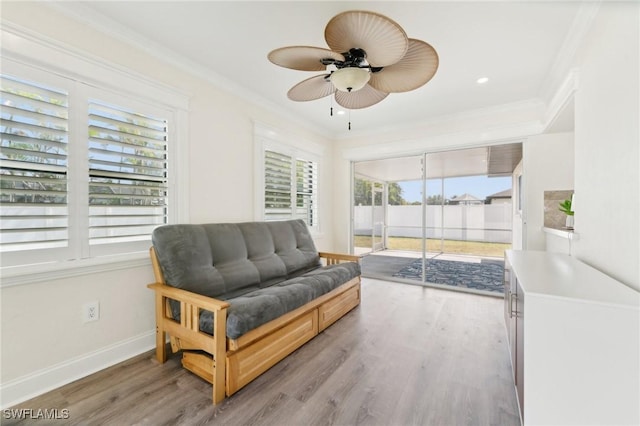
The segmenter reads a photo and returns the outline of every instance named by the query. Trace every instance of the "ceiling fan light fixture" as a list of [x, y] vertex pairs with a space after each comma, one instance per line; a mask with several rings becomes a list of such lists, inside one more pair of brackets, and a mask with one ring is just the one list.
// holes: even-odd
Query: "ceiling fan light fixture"
[[347, 67], [334, 71], [331, 75], [330, 80], [336, 89], [343, 92], [351, 92], [360, 90], [367, 84], [370, 78], [370, 72], [368, 68]]

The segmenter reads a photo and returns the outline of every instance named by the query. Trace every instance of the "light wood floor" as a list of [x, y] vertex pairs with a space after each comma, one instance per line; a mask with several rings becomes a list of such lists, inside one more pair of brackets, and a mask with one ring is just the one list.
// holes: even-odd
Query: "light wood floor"
[[[520, 425], [502, 316], [502, 299], [368, 279], [363, 279], [362, 305], [217, 407], [211, 406], [211, 385], [180, 367], [179, 355], [172, 355], [165, 365], [156, 363], [151, 352], [142, 355], [21, 404], [17, 408], [49, 408], [68, 409], [70, 418], [58, 423], [87, 425], [178, 424], [280, 425]], [[32, 421], [33, 425], [51, 422]]]

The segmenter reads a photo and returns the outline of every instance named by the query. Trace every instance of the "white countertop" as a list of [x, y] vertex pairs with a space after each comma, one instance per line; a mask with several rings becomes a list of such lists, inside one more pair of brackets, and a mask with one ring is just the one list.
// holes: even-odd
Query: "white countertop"
[[588, 302], [608, 304], [640, 309], [640, 293], [590, 266], [568, 255], [541, 251], [527, 251], [507, 250], [506, 254], [525, 294], [535, 294], [552, 297], [566, 298]]

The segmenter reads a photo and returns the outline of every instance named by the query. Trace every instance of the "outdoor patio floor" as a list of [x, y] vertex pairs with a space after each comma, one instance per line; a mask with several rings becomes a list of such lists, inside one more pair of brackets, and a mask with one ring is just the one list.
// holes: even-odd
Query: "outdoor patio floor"
[[[459, 291], [463, 291], [498, 297], [503, 297], [502, 284], [503, 265], [502, 258], [440, 253], [427, 253], [426, 260], [433, 259], [441, 264], [454, 265], [438, 272], [438, 282], [425, 282], [424, 285]], [[417, 252], [407, 251], [385, 250], [373, 253], [363, 253], [356, 248], [356, 253], [363, 256], [361, 263], [363, 276], [367, 277], [416, 285], [422, 285], [421, 272], [421, 254]], [[490, 278], [476, 276], [469, 278], [468, 275], [481, 275], [479, 269], [488, 264], [493, 270]], [[475, 283], [463, 284], [476, 278], [480, 281], [490, 279], [490, 286], [479, 285]], [[461, 277], [460, 274], [464, 274], [468, 277]], [[407, 274], [407, 270], [413, 272]], [[433, 277], [433, 273], [427, 275]]]

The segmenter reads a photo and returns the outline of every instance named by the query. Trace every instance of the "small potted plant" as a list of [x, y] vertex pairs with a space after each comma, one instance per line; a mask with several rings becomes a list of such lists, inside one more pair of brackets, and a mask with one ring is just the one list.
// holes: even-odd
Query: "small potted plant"
[[565, 225], [568, 230], [573, 230], [574, 224], [574, 212], [572, 208], [572, 199], [567, 199], [560, 203], [559, 204], [559, 210], [566, 214], [566, 220]]

